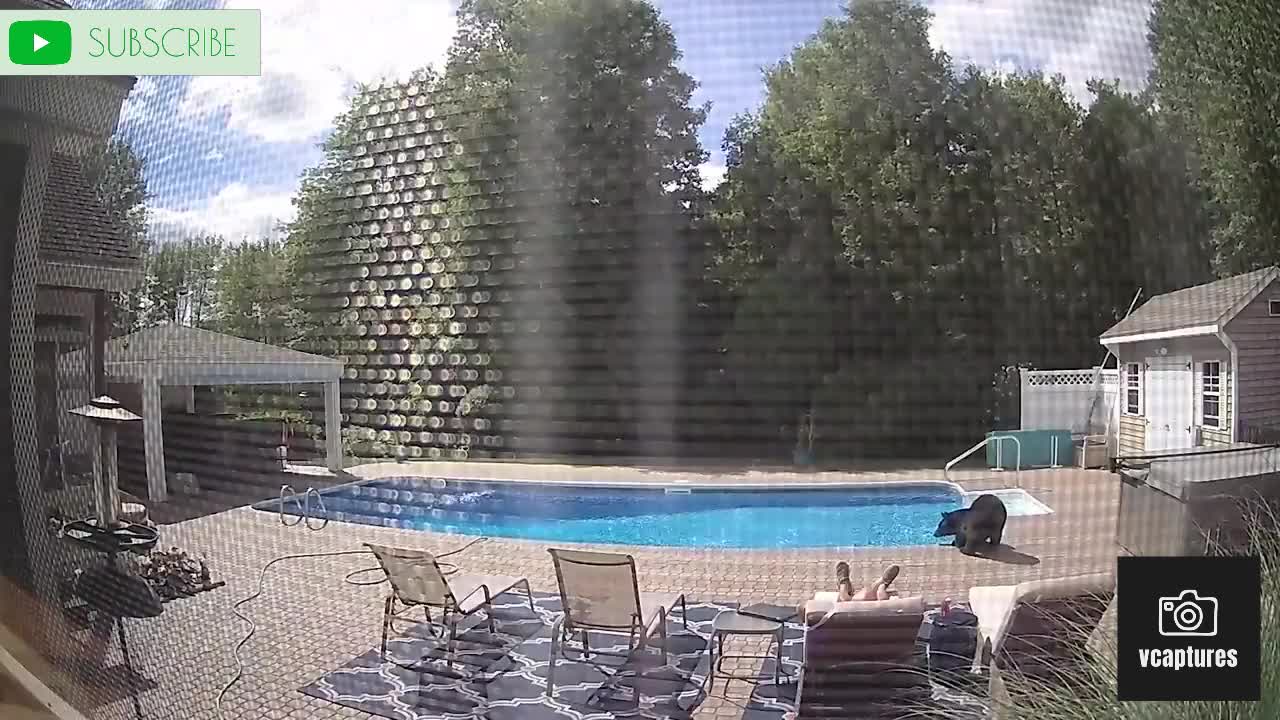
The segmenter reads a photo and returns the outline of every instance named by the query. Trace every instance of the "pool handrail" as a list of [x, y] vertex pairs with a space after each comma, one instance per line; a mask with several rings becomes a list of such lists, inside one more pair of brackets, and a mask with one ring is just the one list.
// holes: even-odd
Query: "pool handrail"
[[[291, 527], [305, 523], [306, 529], [314, 531], [323, 530], [329, 522], [329, 515], [323, 499], [322, 493], [311, 486], [300, 496], [291, 484], [283, 484], [280, 490], [278, 516], [280, 523], [286, 527]], [[292, 501], [299, 511], [299, 518], [291, 523], [286, 519], [285, 504]], [[317, 503], [318, 513], [313, 514], [311, 501], [314, 496]], [[318, 520], [318, 524], [312, 522]]]
[[[1013, 435], [989, 435], [982, 440], [961, 454], [955, 457], [944, 466], [944, 479], [949, 482], [953, 482], [949, 473], [954, 466], [995, 440], [997, 463], [1001, 460], [1000, 450], [1002, 441], [1011, 440], [1015, 443], [1015, 487], [1020, 488], [1021, 452], [1020, 439]], [[1004, 470], [1004, 467], [997, 467], [992, 470]]]

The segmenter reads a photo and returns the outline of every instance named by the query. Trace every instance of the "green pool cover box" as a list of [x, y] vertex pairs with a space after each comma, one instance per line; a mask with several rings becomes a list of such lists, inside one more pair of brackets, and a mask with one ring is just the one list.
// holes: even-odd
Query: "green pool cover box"
[[993, 468], [1012, 469], [1040, 468], [1071, 464], [1074, 452], [1072, 435], [1069, 430], [1016, 430], [1012, 431], [994, 431], [987, 434], [986, 452], [988, 465]]

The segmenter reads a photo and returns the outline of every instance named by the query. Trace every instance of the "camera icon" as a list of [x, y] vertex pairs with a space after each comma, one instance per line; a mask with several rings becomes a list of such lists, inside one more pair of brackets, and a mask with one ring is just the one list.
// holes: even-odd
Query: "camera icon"
[[1195, 590], [1184, 590], [1176, 597], [1159, 597], [1158, 631], [1160, 635], [1167, 637], [1212, 637], [1217, 635], [1218, 627], [1218, 600], [1214, 597], [1200, 597]]

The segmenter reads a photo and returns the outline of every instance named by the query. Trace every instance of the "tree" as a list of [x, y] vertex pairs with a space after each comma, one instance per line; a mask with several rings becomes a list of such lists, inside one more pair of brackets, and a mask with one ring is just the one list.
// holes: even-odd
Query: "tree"
[[[695, 82], [678, 68], [679, 53], [671, 30], [651, 5], [633, 0], [563, 0], [504, 3], [476, 0], [462, 4], [455, 45], [443, 84], [468, 118], [454, 127], [460, 138], [483, 128], [495, 151], [473, 159], [474, 176], [450, 187], [450, 195], [469, 198], [450, 205], [451, 215], [476, 232], [500, 226], [512, 234], [502, 242], [519, 259], [501, 281], [513, 295], [509, 316], [512, 329], [501, 355], [503, 368], [551, 390], [535, 397], [532, 384], [522, 423], [530, 436], [545, 435], [556, 422], [567, 428], [555, 442], [594, 444], [645, 435], [662, 444], [674, 441], [676, 395], [686, 372], [678, 352], [698, 273], [685, 270], [701, 264], [693, 239], [702, 195], [698, 168], [706, 156], [696, 137], [707, 110], [691, 105]], [[487, 168], [502, 176], [502, 190], [475, 193]]]
[[[1137, 284], [1168, 290], [1203, 280], [1206, 263], [1198, 238], [1206, 226], [1181, 147], [1165, 135], [1150, 103], [1095, 83], [1098, 100], [1087, 111], [1070, 98], [1063, 79], [1032, 72], [998, 76], [970, 67], [958, 71], [928, 41], [929, 12], [913, 2], [856, 3], [766, 75], [766, 97], [759, 112], [734, 121], [726, 135], [727, 175], [713, 206], [720, 231], [706, 278], [729, 292], [734, 310], [723, 334], [724, 364], [755, 424], [782, 426], [816, 406], [819, 438], [829, 450], [861, 454], [961, 448], [993, 422], [996, 378], [1009, 366], [1078, 367], [1097, 361], [1096, 337], [1122, 314]], [[1142, 267], [1156, 252], [1177, 260], [1179, 268], [1157, 272]]]
[[[93, 185], [97, 196], [113, 222], [125, 235], [134, 250], [144, 258], [149, 249], [147, 234], [148, 213], [147, 209], [148, 193], [146, 188], [144, 163], [124, 140], [114, 137], [86, 163], [86, 179]], [[137, 329], [139, 322], [140, 293], [135, 290], [118, 293], [113, 297], [113, 335], [122, 335]]]
[[1096, 96], [1081, 127], [1082, 156], [1081, 181], [1078, 187], [1085, 216], [1083, 244], [1078, 254], [1087, 262], [1089, 275], [1077, 274], [1076, 281], [1101, 301], [1094, 303], [1097, 314], [1087, 324], [1101, 331], [1118, 320], [1139, 288], [1149, 297], [1211, 280], [1212, 226], [1208, 196], [1197, 184], [1188, 149], [1169, 125], [1170, 115], [1155, 110], [1150, 95], [1122, 94], [1114, 84], [1095, 82], [1089, 86]]
[[1170, 115], [1166, 131], [1183, 132], [1195, 148], [1199, 175], [1220, 219], [1212, 229], [1218, 272], [1228, 274], [1280, 263], [1280, 205], [1274, 201], [1280, 192], [1280, 135], [1276, 131], [1280, 107], [1280, 14], [1268, 0], [1227, 0], [1210, 4], [1193, 0], [1160, 0], [1155, 6], [1150, 25], [1150, 38], [1155, 64], [1152, 84], [1162, 113]]
[[[341, 318], [334, 315], [330, 301], [335, 297], [332, 255], [344, 221], [341, 193], [349, 182], [350, 170], [344, 170], [354, 141], [354, 119], [349, 111], [335, 120], [335, 131], [322, 144], [323, 158], [320, 164], [304, 172], [297, 195], [292, 200], [295, 211], [294, 219], [283, 227], [283, 254], [284, 272], [288, 280], [284, 288], [287, 305], [296, 336], [289, 345], [305, 351], [336, 356], [341, 350], [339, 341]], [[369, 88], [361, 88], [355, 96], [353, 107], [370, 94]]]
[[144, 261], [145, 279], [138, 293], [138, 327], [148, 327], [178, 320], [180, 301], [185, 294], [190, 320], [193, 326], [212, 329], [216, 325], [217, 311], [217, 278], [224, 252], [224, 240], [215, 236], [203, 236], [161, 243], [151, 248]]
[[263, 238], [226, 247], [216, 273], [216, 317], [214, 325], [218, 331], [234, 336], [280, 346], [293, 346], [301, 339], [291, 291], [294, 286], [290, 273], [290, 260], [283, 242]]
[[[948, 275], [964, 253], [957, 240], [970, 237], [965, 226], [956, 227], [951, 192], [958, 162], [949, 115], [954, 82], [946, 57], [932, 49], [928, 37], [928, 12], [911, 2], [853, 3], [843, 18], [827, 22], [815, 37], [765, 74], [766, 98], [757, 118], [744, 118], [732, 127], [725, 147], [730, 165], [715, 208], [725, 237], [716, 252], [711, 279], [738, 289], [738, 311], [725, 339], [726, 364], [737, 377], [743, 403], [762, 396], [778, 400], [756, 405], [767, 417], [754, 417], [758, 425], [791, 427], [815, 402], [832, 396], [831, 379], [844, 374], [876, 379], [898, 364], [944, 354], [955, 364], [956, 342], [943, 322]], [[791, 371], [751, 361], [757, 357], [792, 358]], [[863, 409], [864, 393], [839, 395], [841, 403]], [[784, 317], [788, 332], [778, 332], [775, 323]]]

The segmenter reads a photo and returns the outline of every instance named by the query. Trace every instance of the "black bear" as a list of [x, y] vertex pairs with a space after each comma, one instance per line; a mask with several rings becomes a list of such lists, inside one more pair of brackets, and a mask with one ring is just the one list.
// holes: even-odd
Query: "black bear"
[[975, 499], [969, 508], [942, 513], [942, 518], [935, 532], [935, 537], [954, 535], [954, 546], [960, 548], [964, 554], [974, 554], [987, 542], [994, 548], [1000, 544], [1007, 514], [1004, 504], [996, 495], [984, 494]]

